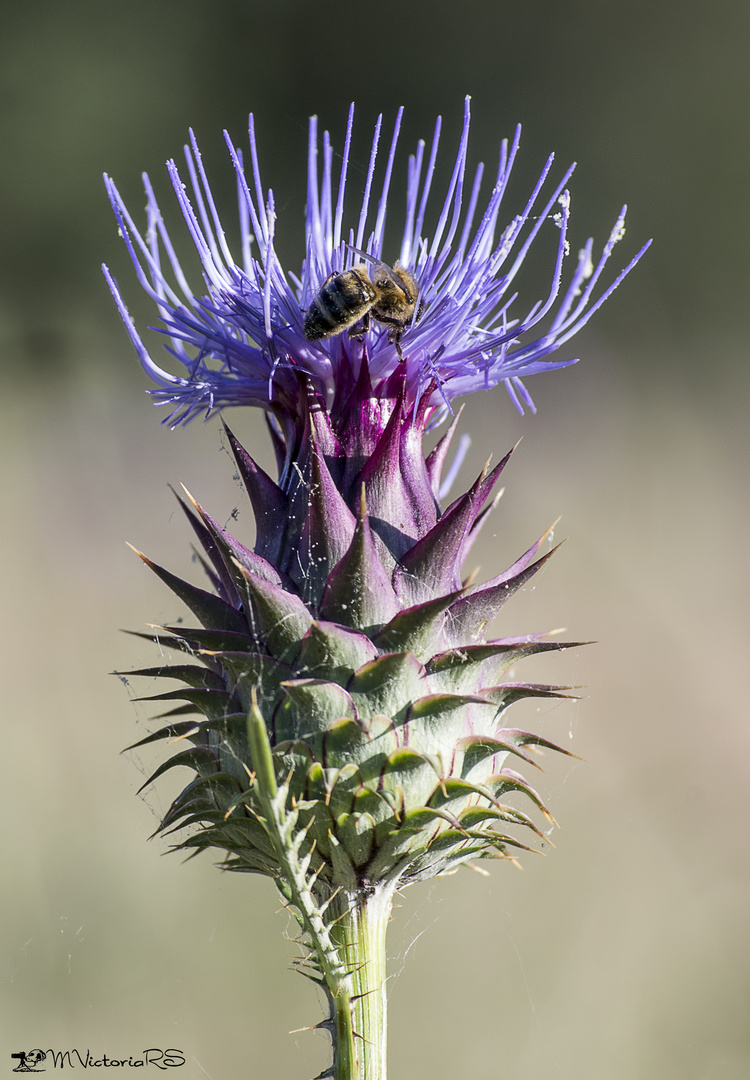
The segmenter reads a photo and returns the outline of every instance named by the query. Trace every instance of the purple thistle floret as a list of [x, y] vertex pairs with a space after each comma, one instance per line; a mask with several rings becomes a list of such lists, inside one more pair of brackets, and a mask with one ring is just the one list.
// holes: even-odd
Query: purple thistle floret
[[[154, 361], [139, 336], [111, 273], [103, 270], [144, 369], [157, 385], [156, 402], [172, 406], [168, 419], [174, 426], [200, 413], [231, 405], [249, 404], [263, 407], [275, 417], [288, 448], [299, 443], [309, 388], [333, 415], [348, 400], [365, 364], [372, 393], [388, 413], [399, 393], [406, 409], [421, 410], [422, 425], [437, 423], [456, 397], [503, 383], [519, 410], [534, 407], [522, 377], [576, 362], [548, 358], [582, 328], [640, 258], [647, 243], [607, 288], [595, 292], [614, 245], [624, 235], [624, 206], [596, 264], [590, 239], [579, 253], [571, 274], [567, 275], [570, 167], [550, 193], [544, 193], [554, 159], [550, 155], [525, 207], [500, 232], [497, 221], [519, 145], [520, 127], [510, 144], [503, 140], [496, 180], [483, 214], [475, 225], [483, 165], [478, 166], [469, 189], [466, 174], [470, 113], [467, 98], [461, 139], [452, 175], [432, 238], [423, 235], [441, 128], [438, 118], [429, 154], [422, 140], [409, 160], [405, 226], [398, 260], [417, 280], [420, 304], [402, 338], [400, 356], [390, 328], [374, 321], [364, 341], [343, 334], [312, 342], [303, 335], [304, 313], [328, 276], [362, 264], [362, 254], [388, 263], [383, 247], [387, 203], [403, 109], [398, 113], [377, 205], [372, 191], [383, 117], [377, 119], [357, 227], [344, 230], [345, 194], [353, 121], [351, 107], [340, 171], [335, 177], [329, 133], [323, 135], [323, 170], [319, 180], [317, 119], [310, 120], [307, 193], [306, 254], [300, 279], [282, 269], [274, 247], [276, 215], [273, 193], [262, 188], [252, 115], [249, 128], [251, 167], [246, 176], [241, 153], [224, 133], [237, 176], [242, 255], [239, 265], [230, 253], [194, 135], [185, 150], [191, 196], [173, 160], [167, 166], [181, 210], [203, 266], [203, 291], [191, 288], [170, 240], [148, 177], [144, 175], [148, 220], [145, 239], [137, 229], [112, 180], [105, 178], [115, 215], [142, 285], [158, 306], [168, 351], [186, 368], [186, 375], [173, 375]], [[518, 314], [514, 282], [526, 254], [541, 228], [550, 222], [560, 231], [548, 295]]]

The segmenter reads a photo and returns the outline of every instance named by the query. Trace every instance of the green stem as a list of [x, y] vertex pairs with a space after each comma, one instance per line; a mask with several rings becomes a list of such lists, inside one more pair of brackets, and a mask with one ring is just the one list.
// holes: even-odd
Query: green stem
[[344, 984], [329, 988], [332, 1009], [333, 1067], [333, 1080], [386, 1080], [386, 931], [391, 912], [393, 891], [391, 887], [380, 886], [370, 893], [359, 890], [343, 890], [334, 898], [329, 910], [331, 933], [349, 975]]
[[[358, 884], [352, 866], [348, 865], [348, 885], [339, 887], [331, 897], [316, 896], [310, 864], [306, 830], [297, 830], [298, 812], [287, 807], [288, 785], [278, 783], [267, 730], [254, 697], [248, 716], [247, 731], [254, 772], [251, 783], [256, 784], [263, 814], [259, 817], [273, 845], [279, 866], [279, 886], [286, 900], [296, 909], [306, 942], [328, 995], [332, 1011], [327, 1025], [333, 1040], [332, 1080], [386, 1080], [386, 934], [395, 886], [382, 884], [368, 888]], [[347, 872], [342, 856], [342, 874]]]

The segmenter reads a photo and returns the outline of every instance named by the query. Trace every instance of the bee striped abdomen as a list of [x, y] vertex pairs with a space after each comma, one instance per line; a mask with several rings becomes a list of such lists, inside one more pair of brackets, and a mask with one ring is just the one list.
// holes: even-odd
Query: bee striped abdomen
[[324, 284], [311, 303], [305, 315], [303, 330], [304, 337], [308, 340], [316, 340], [335, 335], [354, 325], [368, 313], [376, 299], [376, 291], [363, 269], [352, 269], [340, 274], [332, 275]]

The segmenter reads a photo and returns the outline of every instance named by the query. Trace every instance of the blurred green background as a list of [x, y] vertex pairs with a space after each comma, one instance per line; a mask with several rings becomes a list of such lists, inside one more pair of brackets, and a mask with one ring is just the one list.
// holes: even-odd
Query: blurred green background
[[[501, 634], [565, 625], [572, 639], [598, 641], [522, 674], [585, 685], [582, 700], [516, 716], [571, 746], [585, 761], [549, 760], [537, 783], [562, 826], [547, 858], [525, 858], [523, 872], [495, 865], [487, 879], [468, 872], [405, 892], [391, 928], [391, 1079], [741, 1080], [750, 1077], [748, 783], [750, 740], [744, 673], [748, 652], [747, 218], [750, 7], [735, 3], [439, 2], [322, 5], [303, 2], [6, 0], [0, 16], [0, 302], [2, 545], [3, 844], [1, 1054], [52, 1046], [122, 1057], [169, 1046], [185, 1051], [184, 1078], [306, 1080], [329, 1061], [326, 1039], [304, 1030], [322, 1015], [313, 990], [289, 970], [291, 927], [267, 881], [218, 874], [208, 858], [183, 865], [148, 837], [169, 800], [172, 780], [135, 797], [159, 753], [118, 754], [146, 732], [149, 709], [106, 671], [154, 662], [148, 646], [117, 632], [178, 614], [165, 591], [124, 547], [126, 538], [183, 574], [193, 574], [187, 531], [166, 484], [184, 482], [221, 521], [240, 505], [239, 535], [253, 531], [215, 422], [169, 433], [143, 394], [146, 383], [100, 277], [99, 262], [110, 263], [141, 326], [150, 320], [104, 197], [100, 173], [112, 173], [137, 216], [144, 168], [166, 194], [165, 159], [179, 155], [189, 126], [195, 127], [225, 219], [234, 215], [234, 182], [220, 132], [225, 127], [241, 142], [251, 108], [256, 114], [264, 180], [277, 194], [281, 253], [290, 269], [301, 264], [307, 116], [316, 111], [340, 148], [349, 100], [358, 101], [355, 159], [362, 167], [376, 114], [407, 106], [391, 211], [399, 218], [406, 154], [444, 116], [443, 167], [451, 165], [466, 92], [473, 94], [472, 160], [495, 166], [499, 139], [524, 123], [517, 203], [533, 183], [549, 150], [580, 164], [573, 181], [573, 244], [605, 239], [623, 201], [629, 201], [629, 230], [614, 259], [621, 266], [650, 235], [657, 241], [637, 271], [574, 344], [577, 367], [529, 382], [540, 415], [519, 418], [501, 390], [472, 400], [464, 421], [474, 440], [462, 480], [524, 436], [507, 479], [508, 491], [477, 557], [487, 575], [508, 564], [558, 515], [568, 541], [540, 578], [505, 610]], [[258, 415], [233, 415], [231, 424], [264, 461], [269, 454]]]

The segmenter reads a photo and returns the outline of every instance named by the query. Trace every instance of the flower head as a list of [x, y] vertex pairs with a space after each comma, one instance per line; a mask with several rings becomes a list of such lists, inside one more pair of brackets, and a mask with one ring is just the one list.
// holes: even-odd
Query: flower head
[[[150, 739], [177, 735], [195, 746], [171, 759], [199, 775], [175, 800], [161, 827], [204, 826], [182, 846], [224, 848], [238, 867], [289, 877], [279, 833], [269, 854], [258, 814], [270, 814], [283, 787], [303, 831], [315, 848], [315, 892], [387, 881], [405, 883], [516, 843], [492, 825], [501, 820], [536, 828], [527, 817], [497, 801], [507, 789], [539, 796], [502, 763], [508, 753], [530, 762], [527, 747], [553, 745], [525, 731], [504, 727], [503, 715], [517, 699], [557, 696], [563, 688], [507, 680], [510, 666], [528, 654], [565, 647], [538, 634], [488, 639], [488, 630], [508, 599], [546, 563], [548, 531], [507, 569], [483, 583], [464, 577], [463, 564], [496, 500], [491, 495], [510, 453], [444, 509], [441, 503], [457, 464], [442, 479], [456, 420], [429, 454], [421, 436], [466, 392], [504, 383], [518, 406], [531, 403], [521, 377], [574, 361], [548, 359], [600, 306], [646, 248], [603, 290], [596, 289], [612, 250], [623, 231], [623, 210], [597, 262], [589, 240], [567, 273], [570, 168], [546, 194], [551, 157], [521, 212], [501, 232], [497, 223], [520, 138], [502, 146], [496, 180], [483, 214], [478, 213], [481, 165], [465, 198], [469, 119], [468, 100], [460, 146], [432, 238], [423, 236], [440, 132], [438, 121], [429, 156], [422, 142], [409, 163], [406, 223], [398, 259], [388, 264], [382, 245], [401, 114], [397, 118], [379, 196], [373, 194], [381, 121], [376, 127], [357, 228], [343, 229], [353, 111], [336, 184], [330, 140], [324, 135], [322, 176], [318, 169], [316, 121], [310, 127], [305, 261], [299, 279], [283, 271], [274, 249], [274, 197], [263, 193], [251, 119], [249, 180], [239, 151], [227, 140], [238, 181], [242, 260], [233, 260], [194, 137], [186, 151], [191, 198], [173, 161], [168, 167], [180, 208], [203, 265], [204, 291], [194, 293], [175, 253], [147, 177], [148, 229], [141, 237], [111, 181], [107, 181], [112, 204], [142, 285], [157, 303], [168, 350], [186, 369], [181, 376], [165, 371], [148, 354], [108, 271], [107, 277], [134, 344], [174, 423], [228, 404], [260, 405], [268, 414], [280, 471], [275, 482], [227, 432], [256, 520], [255, 550], [247, 549], [195, 502], [183, 505], [204, 550], [212, 593], [196, 588], [146, 559], [203, 626], [163, 628], [156, 633], [206, 666], [172, 669], [189, 687], [176, 693], [205, 719], [166, 727]], [[549, 222], [559, 232], [547, 297], [518, 312], [513, 282], [537, 233]]]
[[[307, 190], [306, 253], [300, 277], [283, 270], [274, 247], [276, 216], [273, 192], [263, 190], [252, 115], [250, 119], [250, 167], [246, 172], [241, 153], [225, 135], [237, 178], [241, 248], [239, 262], [230, 252], [194, 135], [185, 149], [189, 189], [173, 160], [167, 166], [180, 208], [203, 267], [203, 284], [198, 291], [190, 284], [173, 248], [148, 177], [144, 176], [148, 221], [145, 237], [138, 230], [111, 179], [105, 179], [115, 215], [143, 286], [157, 304], [167, 348], [186, 370], [173, 375], [154, 361], [134, 326], [112, 275], [104, 268], [113, 295], [145, 370], [157, 385], [156, 400], [172, 407], [168, 419], [174, 424], [227, 405], [258, 404], [275, 416], [285, 440], [298, 444], [310, 388], [332, 416], [350, 405], [352, 392], [366, 367], [367, 393], [386, 410], [401, 393], [405, 407], [420, 413], [422, 427], [441, 416], [456, 397], [503, 382], [518, 408], [534, 407], [522, 377], [576, 362], [549, 358], [588, 321], [645, 251], [645, 246], [607, 288], [600, 288], [601, 273], [624, 230], [624, 206], [596, 262], [590, 239], [568, 269], [569, 169], [555, 185], [548, 183], [554, 159], [550, 156], [525, 206], [503, 225], [499, 216], [521, 139], [518, 127], [511, 143], [503, 140], [496, 177], [484, 210], [479, 211], [483, 166], [466, 177], [470, 102], [466, 100], [462, 137], [433, 236], [425, 236], [425, 217], [432, 189], [441, 125], [438, 118], [429, 154], [423, 141], [409, 159], [405, 223], [397, 265], [414, 281], [418, 294], [400, 331], [375, 314], [367, 329], [309, 340], [304, 318], [330, 277], [358, 268], [393, 275], [394, 260], [383, 250], [387, 208], [402, 112], [398, 114], [379, 191], [374, 186], [383, 117], [376, 124], [361, 206], [347, 227], [345, 200], [353, 119], [350, 109], [344, 148], [337, 170], [328, 133], [324, 133], [322, 171], [319, 166], [317, 119], [310, 120]], [[559, 232], [547, 295], [524, 308], [513, 289], [516, 276], [538, 232], [549, 225]]]

